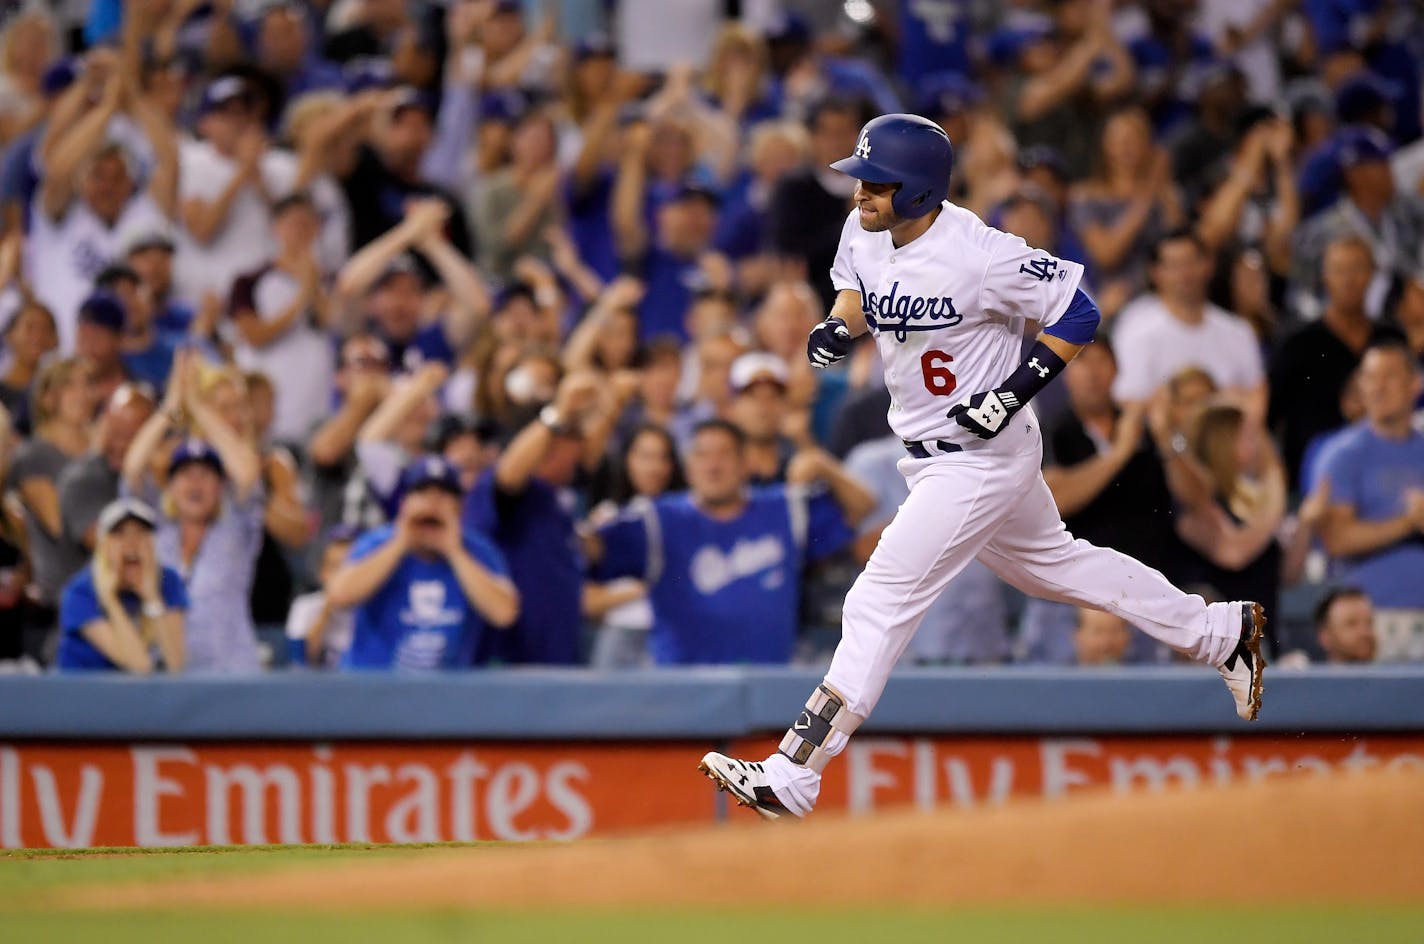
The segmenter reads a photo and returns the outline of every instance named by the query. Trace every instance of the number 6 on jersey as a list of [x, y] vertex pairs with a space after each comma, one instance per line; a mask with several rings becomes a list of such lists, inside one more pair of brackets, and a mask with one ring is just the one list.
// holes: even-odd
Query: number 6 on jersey
[[957, 379], [946, 365], [953, 361], [953, 356], [941, 350], [929, 350], [922, 355], [920, 361], [925, 388], [934, 396], [950, 396], [957, 387]]

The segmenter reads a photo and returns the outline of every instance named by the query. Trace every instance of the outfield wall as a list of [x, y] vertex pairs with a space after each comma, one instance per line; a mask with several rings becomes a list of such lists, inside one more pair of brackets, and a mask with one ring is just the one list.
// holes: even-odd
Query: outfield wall
[[[290, 675], [244, 679], [77, 677], [0, 679], [0, 848], [297, 842], [567, 839], [716, 819], [726, 806], [694, 768], [710, 746], [762, 757], [818, 679], [814, 672], [714, 669], [605, 675], [584, 672], [516, 671], [426, 677]], [[923, 670], [898, 673], [877, 710], [823, 782], [822, 808], [867, 812], [890, 805], [992, 805], [1013, 796], [1061, 797], [1084, 789], [1140, 790], [1180, 783], [1220, 783], [1341, 767], [1424, 766], [1424, 670], [1383, 668], [1268, 674], [1266, 707], [1257, 725], [1240, 723], [1216, 674], [1188, 668], [1121, 671]]]

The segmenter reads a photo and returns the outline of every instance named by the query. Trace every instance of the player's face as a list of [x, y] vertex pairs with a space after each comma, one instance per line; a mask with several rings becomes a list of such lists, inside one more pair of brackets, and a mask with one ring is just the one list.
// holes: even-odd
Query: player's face
[[1370, 662], [1374, 660], [1377, 643], [1374, 631], [1372, 606], [1368, 598], [1351, 596], [1338, 599], [1331, 605], [1326, 624], [1320, 631], [1320, 643], [1332, 661], [1347, 662]]
[[736, 439], [722, 430], [710, 429], [702, 432], [695, 438], [688, 454], [687, 475], [690, 487], [698, 501], [708, 507], [726, 506], [739, 500], [745, 481], [745, 468], [742, 450]]
[[900, 221], [893, 211], [892, 200], [899, 185], [874, 183], [866, 181], [858, 181], [854, 195], [854, 199], [859, 213], [859, 221], [863, 229], [868, 232], [879, 232], [888, 230]]

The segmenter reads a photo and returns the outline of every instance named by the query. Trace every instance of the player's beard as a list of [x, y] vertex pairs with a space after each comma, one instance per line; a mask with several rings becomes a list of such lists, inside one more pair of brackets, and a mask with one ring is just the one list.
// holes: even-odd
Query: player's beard
[[892, 211], [884, 211], [876, 210], [869, 221], [857, 209], [860, 224], [865, 232], [881, 232], [889, 230], [901, 221]]

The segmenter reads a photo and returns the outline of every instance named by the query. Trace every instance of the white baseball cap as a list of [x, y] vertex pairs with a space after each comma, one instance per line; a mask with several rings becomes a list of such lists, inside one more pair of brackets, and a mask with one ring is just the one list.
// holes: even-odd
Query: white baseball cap
[[786, 364], [782, 359], [768, 352], [762, 351], [754, 351], [739, 356], [732, 364], [729, 374], [729, 384], [733, 393], [740, 393], [757, 382], [768, 381], [776, 384], [784, 389], [787, 385], [789, 374]]

